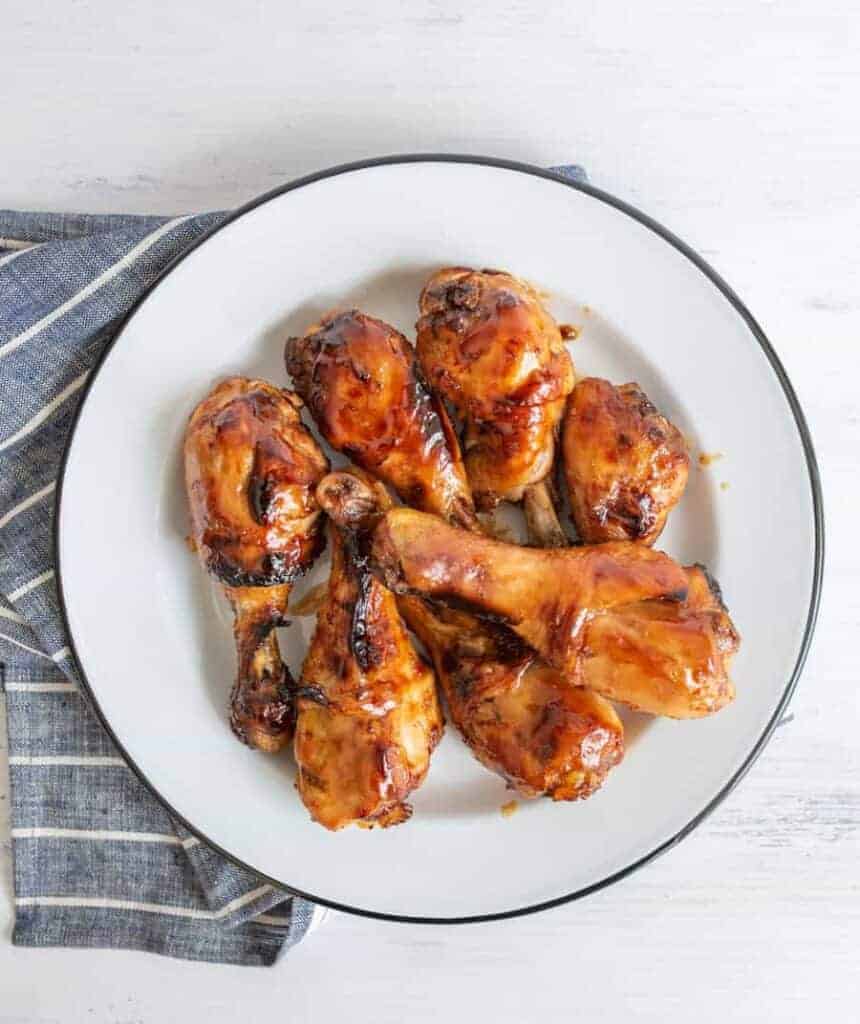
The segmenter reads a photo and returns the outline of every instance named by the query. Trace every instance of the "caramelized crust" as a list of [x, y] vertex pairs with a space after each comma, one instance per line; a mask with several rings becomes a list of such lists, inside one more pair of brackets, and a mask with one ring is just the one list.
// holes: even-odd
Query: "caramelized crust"
[[[738, 640], [727, 613], [709, 608], [698, 575], [682, 568], [665, 554], [624, 542], [558, 550], [526, 549], [461, 531], [427, 515], [405, 509], [391, 509], [373, 532], [372, 558], [388, 585], [400, 593], [413, 594], [454, 604], [507, 625], [572, 682], [583, 683], [613, 698], [654, 713], [693, 718], [724, 705], [731, 695], [725, 672]], [[612, 624], [640, 623], [643, 615], [670, 621], [673, 628], [652, 626], [639, 638], [641, 674], [601, 672], [602, 661], [585, 673], [584, 661], [627, 646], [624, 636], [611, 649]], [[669, 649], [659, 670], [657, 646], [662, 643]], [[701, 648], [691, 639], [694, 633], [702, 634]], [[709, 660], [698, 655], [706, 648], [714, 656]], [[690, 673], [697, 673], [695, 686], [690, 686]]]
[[556, 322], [543, 307], [533, 287], [501, 271], [448, 268], [437, 272], [427, 283], [420, 298], [420, 318], [417, 325], [417, 349], [422, 368], [433, 388], [451, 403], [465, 423], [465, 468], [479, 508], [491, 508], [501, 500], [520, 501], [526, 488], [543, 480], [552, 470], [557, 428], [574, 381], [573, 367]]
[[313, 819], [333, 831], [351, 824], [387, 826], [406, 821], [412, 812], [405, 799], [422, 783], [429, 766], [430, 755], [441, 736], [443, 725], [432, 672], [414, 651], [390, 591], [369, 572], [362, 552], [361, 522], [366, 509], [358, 516], [347, 474], [335, 473], [324, 479], [319, 488], [320, 501], [338, 526], [331, 529], [332, 563], [327, 598], [318, 616], [316, 630], [303, 666], [297, 702], [298, 713], [294, 749], [299, 770], [297, 789]]
[[629, 539], [652, 545], [663, 530], [667, 516], [683, 495], [689, 471], [689, 455], [681, 432], [659, 413], [636, 383], [616, 387], [602, 379], [588, 378], [578, 381], [566, 408], [562, 440], [565, 474], [573, 517], [579, 536], [586, 544]]
[[299, 398], [260, 380], [233, 377], [221, 383], [194, 409], [185, 436], [185, 472], [193, 541], [203, 564], [222, 584], [234, 610], [234, 634], [238, 658], [238, 671], [231, 697], [231, 724], [237, 736], [249, 745], [268, 751], [279, 751], [291, 738], [293, 718], [290, 676], [281, 659], [274, 628], [285, 621], [291, 582], [307, 570], [323, 546], [314, 488], [327, 469], [327, 461], [298, 418]]
[[323, 436], [335, 449], [348, 455], [358, 466], [388, 482], [405, 502], [417, 505], [465, 527], [474, 524], [474, 510], [458, 448], [446, 413], [424, 383], [412, 346], [392, 327], [355, 309], [326, 317], [302, 338], [290, 338], [286, 345], [286, 365], [296, 388], [306, 402]]

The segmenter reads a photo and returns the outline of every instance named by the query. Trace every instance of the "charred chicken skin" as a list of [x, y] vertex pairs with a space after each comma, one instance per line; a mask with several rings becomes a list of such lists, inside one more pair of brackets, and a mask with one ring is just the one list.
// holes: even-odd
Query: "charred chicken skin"
[[[398, 603], [402, 614], [430, 654], [455, 724], [477, 757], [525, 796], [548, 794], [559, 800], [589, 796], [623, 755], [623, 731], [613, 708], [599, 696], [571, 686], [504, 627], [492, 627], [467, 614], [405, 598]], [[326, 439], [392, 488], [406, 502], [470, 529], [477, 529], [471, 493], [463, 471], [459, 447], [442, 408], [434, 405], [417, 367], [412, 347], [392, 327], [353, 311], [331, 319], [323, 327], [287, 344], [287, 365]], [[368, 388], [363, 379], [370, 374], [374, 380], [389, 383], [384, 389]], [[364, 498], [368, 510], [379, 502], [367, 488]], [[354, 482], [355, 502], [362, 490], [359, 480]]]
[[317, 497], [335, 525], [331, 527], [332, 564], [326, 600], [319, 613], [315, 633], [305, 660], [297, 697], [297, 717], [294, 749], [298, 770], [297, 790], [314, 820], [333, 831], [351, 824], [386, 827], [406, 821], [412, 813], [406, 797], [420, 785], [428, 770], [431, 753], [441, 736], [443, 725], [432, 671], [415, 652], [399, 615], [394, 595], [369, 571], [362, 550], [362, 533], [388, 500], [383, 489], [377, 491], [348, 473], [332, 473], [320, 483]]
[[429, 390], [421, 374], [413, 349], [404, 336], [387, 324], [354, 309], [324, 318], [301, 338], [290, 338], [286, 345], [286, 364], [297, 391], [304, 399], [325, 439], [366, 471], [389, 483], [404, 500], [466, 528], [475, 524], [474, 508], [459, 452], [446, 411]]
[[[663, 553], [625, 542], [549, 551], [522, 548], [460, 530], [413, 510], [391, 509], [375, 528], [372, 549], [373, 562], [389, 586], [398, 592], [439, 600], [501, 621], [571, 680], [639, 709], [678, 718], [699, 717], [721, 708], [734, 694], [726, 672], [739, 640], [714, 585], [697, 569], [686, 570]], [[623, 668], [612, 669], [619, 657]]]
[[234, 634], [238, 657], [238, 670], [230, 701], [232, 727], [237, 736], [249, 745], [271, 753], [281, 749], [291, 740], [293, 717], [290, 674], [282, 661], [274, 629], [284, 622], [292, 583], [308, 569], [324, 545], [315, 488], [328, 469], [326, 458], [299, 419], [300, 400], [291, 392], [280, 390], [263, 381], [234, 377], [219, 384], [195, 409], [188, 424], [184, 444], [186, 482], [193, 542], [204, 566], [221, 583], [234, 611]]
[[529, 489], [541, 485], [552, 472], [556, 435], [567, 397], [574, 385], [574, 369], [559, 329], [531, 286], [505, 272], [450, 267], [436, 273], [427, 283], [419, 299], [420, 317], [417, 324], [417, 352], [423, 371], [432, 387], [450, 403], [464, 422], [465, 468], [479, 509], [489, 509], [501, 501], [528, 500]]
[[568, 402], [564, 420], [562, 442], [564, 469], [574, 523], [583, 542], [589, 544], [628, 539], [652, 545], [662, 532], [669, 513], [682, 497], [689, 471], [689, 459], [686, 444], [679, 430], [658, 412], [637, 384], [631, 383], [617, 387], [602, 379], [586, 378], [578, 382]]

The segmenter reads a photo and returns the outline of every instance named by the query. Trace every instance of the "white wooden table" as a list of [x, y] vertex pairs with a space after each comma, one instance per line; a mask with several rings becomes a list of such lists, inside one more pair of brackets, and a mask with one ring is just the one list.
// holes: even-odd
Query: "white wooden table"
[[384, 924], [338, 915], [272, 971], [190, 964], [137, 953], [15, 949], [8, 943], [12, 914], [5, 763], [0, 765], [0, 1022], [232, 1021], [267, 1014], [288, 1021], [588, 1020], [735, 1021], [858, 1020], [860, 1000], [860, 696], [857, 633], [860, 622], [860, 547], [857, 543], [860, 433], [860, 133], [858, 123], [860, 15], [853, 0], [652, 0], [649, 4], [507, 0], [244, 3], [204, 0], [127, 5], [101, 0], [5, 0], [0, 11], [0, 205], [23, 208], [166, 212], [228, 207], [294, 176], [345, 160], [393, 151], [465, 151], [515, 157], [543, 165], [575, 160], [587, 165], [593, 181], [640, 206], [701, 251], [743, 296], [780, 352], [808, 415], [821, 462], [828, 516], [828, 568], [818, 633], [792, 712], [742, 786], [681, 847], [617, 886], [572, 906], [511, 922], [453, 928]]

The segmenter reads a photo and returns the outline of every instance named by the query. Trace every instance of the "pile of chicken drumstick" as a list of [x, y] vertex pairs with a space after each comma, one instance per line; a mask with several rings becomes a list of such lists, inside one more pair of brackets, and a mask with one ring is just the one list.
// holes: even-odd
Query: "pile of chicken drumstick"
[[[694, 719], [720, 710], [735, 696], [727, 670], [740, 642], [715, 582], [701, 565], [683, 567], [652, 547], [686, 485], [690, 462], [683, 437], [634, 383], [617, 386], [593, 377], [577, 380], [561, 331], [532, 286], [502, 271], [447, 268], [433, 275], [422, 291], [415, 347], [394, 328], [355, 309], [331, 314], [286, 344], [286, 364], [295, 392], [255, 379], [233, 377], [220, 383], [192, 412], [184, 445], [193, 542], [206, 568], [221, 583], [234, 611], [238, 672], [231, 698], [231, 724], [239, 739], [263, 751], [277, 752], [293, 740], [299, 794], [314, 820], [327, 828], [389, 826], [410, 818], [409, 796], [422, 782], [444, 726], [437, 683], [455, 725], [476, 757], [522, 795], [572, 801], [592, 795], [624, 755], [623, 727], [611, 701], [657, 715]], [[331, 573], [298, 683], [281, 660], [274, 628], [285, 624], [291, 588], [325, 547], [327, 518]], [[532, 547], [504, 542], [489, 533], [478, 516], [502, 502], [521, 503]], [[564, 479], [579, 543], [572, 544], [560, 523], [553, 481], [559, 438]], [[335, 472], [299, 415], [304, 404], [328, 444], [354, 465]], [[431, 664], [413, 647], [409, 630], [420, 640]]]

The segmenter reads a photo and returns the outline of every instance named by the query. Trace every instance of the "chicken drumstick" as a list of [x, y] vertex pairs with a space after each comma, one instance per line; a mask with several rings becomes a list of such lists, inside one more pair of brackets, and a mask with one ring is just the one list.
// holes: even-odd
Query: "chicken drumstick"
[[[438, 271], [427, 283], [419, 299], [420, 317], [417, 324], [417, 349], [422, 368], [430, 383], [455, 409], [465, 424], [465, 467], [478, 507], [488, 509], [503, 501], [524, 501], [526, 514], [556, 517], [546, 492], [553, 466], [557, 431], [567, 397], [574, 385], [574, 369], [559, 329], [531, 285], [501, 271], [449, 268]], [[556, 523], [557, 544], [564, 544], [564, 533]]]
[[405, 509], [391, 509], [380, 522], [374, 534], [371, 556], [386, 582], [393, 590], [462, 605], [467, 610], [498, 618], [570, 679], [638, 709], [679, 718], [699, 717], [719, 709], [734, 697], [727, 669], [739, 641], [714, 585], [700, 569], [684, 569], [666, 555], [643, 546], [623, 542], [551, 551], [522, 548], [459, 530], [421, 513]]
[[355, 310], [325, 317], [301, 338], [290, 338], [286, 343], [285, 362], [296, 389], [307, 404], [324, 438], [337, 450], [349, 456], [357, 465], [390, 484], [407, 503], [414, 504], [465, 528], [475, 526], [474, 506], [467, 486], [462, 461], [446, 411], [425, 385], [413, 349], [404, 336], [388, 324]]
[[637, 384], [630, 383], [617, 387], [602, 379], [586, 378], [579, 381], [570, 397], [564, 419], [562, 445], [566, 480], [574, 522], [581, 540], [587, 544], [629, 539], [652, 545], [662, 532], [668, 515], [683, 495], [689, 471], [689, 455], [681, 432], [658, 411]]
[[308, 570], [324, 545], [314, 488], [329, 468], [326, 459], [299, 419], [297, 396], [260, 380], [233, 377], [222, 382], [194, 409], [187, 428], [184, 447], [186, 483], [194, 545], [206, 569], [220, 581], [233, 609], [238, 671], [231, 697], [231, 724], [237, 737], [251, 746], [271, 753], [282, 749], [291, 738], [293, 717], [290, 674], [281, 659], [274, 628], [284, 622], [292, 583]]
[[318, 500], [335, 524], [331, 529], [332, 563], [327, 595], [302, 670], [294, 749], [299, 771], [296, 788], [315, 821], [334, 831], [350, 824], [387, 827], [407, 820], [412, 812], [405, 799], [426, 777], [431, 753], [442, 734], [443, 725], [432, 672], [414, 651], [399, 615], [394, 595], [368, 570], [362, 551], [362, 532], [390, 502], [380, 484], [372, 488], [348, 473], [331, 473], [318, 486]]

